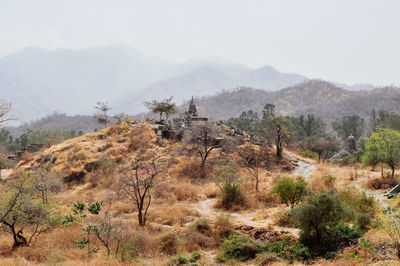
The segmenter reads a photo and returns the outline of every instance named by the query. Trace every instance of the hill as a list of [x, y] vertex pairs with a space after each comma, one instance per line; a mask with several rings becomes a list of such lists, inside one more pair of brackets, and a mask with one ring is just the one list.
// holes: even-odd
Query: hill
[[215, 120], [219, 120], [237, 116], [243, 111], [250, 110], [255, 110], [261, 113], [261, 111], [266, 103], [271, 103], [275, 104], [277, 113], [283, 115], [297, 116], [301, 114], [314, 113], [329, 122], [344, 115], [351, 114], [358, 114], [363, 117], [368, 117], [373, 107], [377, 110], [382, 109], [395, 112], [399, 112], [400, 97], [400, 88], [389, 87], [383, 88], [378, 88], [366, 91], [352, 91], [337, 87], [331, 83], [319, 80], [312, 80], [281, 90], [272, 92], [251, 88], [244, 87], [230, 91], [226, 91], [218, 95], [200, 98], [197, 102], [199, 112], [202, 116], [206, 116]]

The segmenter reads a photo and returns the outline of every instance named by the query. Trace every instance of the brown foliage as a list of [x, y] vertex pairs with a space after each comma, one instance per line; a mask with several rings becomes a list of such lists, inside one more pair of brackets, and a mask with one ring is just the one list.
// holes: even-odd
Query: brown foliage
[[374, 179], [369, 179], [367, 183], [368, 188], [373, 189], [388, 189], [393, 187], [397, 185], [398, 183], [395, 179], [391, 178], [376, 178]]

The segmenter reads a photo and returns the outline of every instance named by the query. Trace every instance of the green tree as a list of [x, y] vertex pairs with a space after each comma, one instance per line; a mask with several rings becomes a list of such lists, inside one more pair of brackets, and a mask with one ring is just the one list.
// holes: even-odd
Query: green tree
[[298, 225], [301, 230], [301, 234], [302, 242], [309, 244], [321, 244], [330, 237], [330, 229], [334, 228], [341, 221], [346, 217], [345, 209], [341, 201], [334, 191], [332, 190], [328, 192], [320, 194], [312, 194], [307, 198], [306, 202], [298, 206], [293, 210], [292, 215], [294, 222]]
[[162, 115], [165, 114], [165, 121], [168, 121], [169, 116], [178, 112], [178, 109], [175, 103], [172, 102], [173, 98], [174, 97], [170, 97], [161, 101], [153, 100], [149, 102], [148, 101], [144, 103], [145, 106], [154, 113], [159, 113], [160, 117], [160, 122], [162, 119]]
[[307, 185], [305, 181], [302, 177], [299, 177], [295, 180], [285, 177], [281, 179], [280, 179], [276, 185], [275, 185], [273, 190], [280, 198], [282, 203], [289, 205], [290, 204], [292, 211], [294, 207], [297, 203], [298, 203], [303, 199], [307, 192]]
[[306, 116], [302, 115], [298, 117], [292, 117], [288, 118], [291, 120], [293, 130], [297, 140], [300, 140], [314, 136], [321, 135], [325, 135], [325, 125], [323, 121], [318, 117], [317, 117], [313, 114], [307, 114]]
[[359, 138], [363, 135], [365, 127], [365, 124], [364, 119], [359, 116], [360, 115], [355, 115], [350, 115], [344, 116], [340, 119], [336, 119], [332, 124], [333, 129], [334, 129], [345, 144], [347, 144], [347, 141], [349, 136], [353, 136], [354, 137], [356, 142], [357, 142]]
[[366, 145], [366, 150], [364, 155], [362, 158], [364, 165], [375, 165], [379, 162], [387, 164], [391, 168], [392, 172], [392, 177], [394, 177], [396, 167], [400, 161], [400, 134], [398, 131], [390, 129], [379, 129], [378, 132], [373, 133]]
[[238, 118], [231, 118], [224, 122], [229, 126], [233, 126], [237, 129], [241, 131], [249, 132], [250, 133], [254, 133], [255, 128], [257, 124], [260, 120], [257, 113], [251, 110], [247, 111], [243, 111]]
[[276, 151], [276, 155], [278, 158], [282, 158], [283, 154], [284, 145], [289, 143], [291, 137], [290, 126], [290, 122], [287, 118], [281, 117], [276, 117], [270, 116], [264, 120], [266, 124], [266, 137], [270, 139], [273, 144], [275, 145]]

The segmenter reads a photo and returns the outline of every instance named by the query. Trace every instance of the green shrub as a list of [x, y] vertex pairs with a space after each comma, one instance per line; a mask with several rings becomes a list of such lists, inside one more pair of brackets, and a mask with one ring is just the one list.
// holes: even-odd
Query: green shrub
[[222, 246], [222, 251], [218, 254], [216, 258], [218, 262], [233, 261], [239, 261], [243, 262], [255, 258], [260, 249], [256, 242], [246, 236], [240, 235], [236, 235], [232, 234], [229, 238], [225, 240]]
[[239, 181], [240, 175], [238, 174], [238, 170], [233, 160], [227, 162], [220, 162], [219, 166], [214, 169], [214, 175], [216, 179], [216, 183], [221, 190], [221, 204], [224, 208], [229, 209], [235, 205], [240, 205], [245, 202], [243, 194], [241, 190], [241, 185]]
[[305, 195], [307, 191], [307, 185], [305, 181], [302, 177], [298, 177], [295, 181], [291, 178], [283, 177], [283, 178], [279, 180], [275, 186], [273, 191], [280, 197], [281, 201], [281, 203], [285, 204], [290, 205], [292, 210], [294, 208], [295, 204], [299, 203]]
[[306, 158], [310, 158], [313, 159], [318, 160], [318, 153], [310, 151], [311, 150], [305, 149], [307, 150], [301, 150], [300, 149], [299, 154], [302, 156]]
[[180, 253], [178, 253], [175, 257], [171, 257], [170, 260], [171, 261], [167, 264], [170, 266], [177, 265], [189, 265], [194, 266], [199, 264], [196, 263], [200, 260], [201, 256], [199, 252], [198, 251], [194, 251], [190, 256], [186, 256]]
[[308, 260], [312, 257], [311, 256], [309, 249], [301, 243], [299, 242], [294, 242], [289, 239], [284, 240], [276, 241], [272, 243], [268, 243], [265, 245], [265, 249], [269, 252], [271, 252], [277, 255], [277, 256], [287, 260], [291, 263], [295, 260]]
[[358, 216], [357, 214], [356, 223], [357, 225], [360, 229], [365, 231], [369, 229], [372, 225], [372, 221], [369, 215], [367, 214], [359, 214]]
[[336, 247], [341, 247], [348, 246], [354, 240], [360, 238], [363, 234], [359, 229], [350, 227], [346, 224], [339, 224], [329, 230], [329, 235], [333, 250]]

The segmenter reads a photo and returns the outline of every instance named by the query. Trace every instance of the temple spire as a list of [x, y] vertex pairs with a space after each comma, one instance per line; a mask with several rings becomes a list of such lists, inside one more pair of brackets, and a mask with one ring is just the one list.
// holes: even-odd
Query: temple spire
[[189, 106], [188, 114], [191, 116], [196, 117], [198, 116], [197, 111], [197, 110], [196, 106], [194, 102], [194, 98], [193, 95], [190, 103]]

